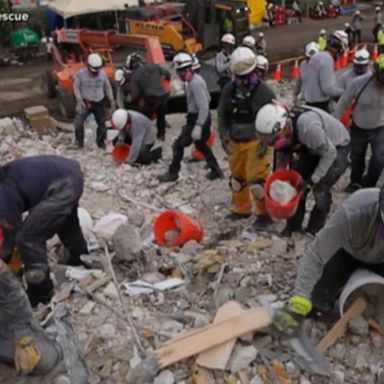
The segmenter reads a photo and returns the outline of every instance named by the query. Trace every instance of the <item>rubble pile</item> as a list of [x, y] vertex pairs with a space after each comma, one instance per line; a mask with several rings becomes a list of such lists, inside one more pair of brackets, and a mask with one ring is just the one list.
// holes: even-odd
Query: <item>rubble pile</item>
[[[246, 231], [252, 220], [234, 223], [223, 220], [230, 207], [230, 191], [227, 180], [208, 181], [205, 177], [204, 163], [184, 163], [178, 182], [159, 185], [156, 177], [165, 170], [171, 157], [170, 146], [184, 122], [182, 115], [172, 115], [167, 118], [172, 128], [167, 131], [164, 160], [157, 164], [141, 168], [114, 164], [111, 155], [95, 147], [92, 129], [87, 129], [85, 149], [76, 151], [68, 149], [73, 137], [73, 132], [60, 130], [55, 136], [45, 136], [40, 140], [38, 134], [16, 119], [0, 119], [0, 133], [3, 139], [0, 145], [1, 162], [6, 162], [20, 157], [41, 154], [55, 154], [73, 158], [80, 162], [85, 175], [85, 189], [80, 206], [89, 212], [93, 220], [93, 229], [87, 236], [92, 253], [83, 259], [93, 268], [84, 272], [76, 268], [69, 269], [57, 264], [60, 245], [53, 240], [48, 248], [57, 287], [54, 302], [64, 302], [70, 311], [72, 324], [77, 334], [90, 374], [90, 384], [126, 383], [128, 373], [142, 361], [141, 351], [127, 317], [127, 312], [134, 322], [143, 348], [148, 351], [158, 348], [167, 342], [193, 329], [211, 324], [218, 309], [225, 303], [233, 299], [245, 308], [266, 305], [280, 309], [291, 294], [298, 260], [311, 237], [299, 234], [289, 240], [279, 236], [283, 223], [277, 221], [268, 233], [257, 234]], [[185, 360], [160, 372], [154, 380], [155, 384], [259, 384], [268, 383], [301, 384], [340, 383], [373, 384], [382, 373], [383, 335], [369, 326], [367, 317], [361, 316], [351, 322], [345, 336], [331, 347], [325, 355], [331, 364], [332, 378], [312, 376], [303, 370], [295, 360], [286, 343], [273, 332], [245, 336], [238, 340], [224, 371], [203, 369], [195, 364], [196, 357]], [[197, 219], [205, 229], [203, 242], [190, 241], [180, 248], [159, 247], [154, 241], [152, 227], [154, 218], [160, 213], [170, 209], [179, 210]], [[44, 381], [39, 378], [19, 378], [12, 369], [1, 366], [0, 383], [30, 383], [69, 383], [65, 375]], [[317, 343], [329, 330], [335, 322], [322, 323], [308, 319], [306, 325], [307, 334]], [[290, 102], [292, 83], [275, 86], [283, 101]], [[228, 166], [220, 144], [216, 142], [214, 148], [222, 168], [228, 177]], [[111, 257], [118, 284], [117, 290], [111, 275], [107, 257]], [[342, 190], [346, 182], [342, 179], [337, 190]], [[337, 201], [346, 197], [337, 191]]]

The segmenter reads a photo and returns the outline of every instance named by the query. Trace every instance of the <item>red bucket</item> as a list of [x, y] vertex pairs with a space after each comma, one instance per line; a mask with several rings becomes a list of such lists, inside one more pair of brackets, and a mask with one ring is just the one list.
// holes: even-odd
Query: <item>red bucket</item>
[[[206, 159], [205, 158], [204, 154], [199, 151], [195, 146], [192, 152], [192, 158], [198, 161], [202, 161]], [[216, 136], [214, 132], [211, 132], [210, 136], [206, 143], [209, 148], [212, 148], [213, 145], [215, 140]]]
[[126, 144], [119, 144], [115, 146], [112, 151], [112, 156], [114, 161], [119, 164], [124, 163], [127, 159], [129, 155], [130, 151], [130, 145]]
[[[293, 216], [296, 212], [301, 198], [303, 193], [301, 189], [303, 182], [301, 175], [295, 171], [286, 169], [279, 169], [267, 178], [265, 186], [265, 199], [266, 207], [267, 211], [271, 217], [278, 219], [287, 219]], [[281, 204], [275, 201], [271, 198], [270, 193], [271, 184], [277, 180], [286, 181], [290, 183], [298, 192], [296, 196], [292, 200], [285, 204]]]
[[[179, 211], [166, 211], [158, 216], [155, 220], [153, 229], [156, 242], [162, 246], [174, 247], [181, 246], [191, 240], [195, 240], [198, 242], [202, 241], [203, 237], [203, 229], [201, 225], [197, 220], [193, 219]], [[172, 231], [175, 231], [176, 236], [172, 239], [166, 239], [166, 234]]]

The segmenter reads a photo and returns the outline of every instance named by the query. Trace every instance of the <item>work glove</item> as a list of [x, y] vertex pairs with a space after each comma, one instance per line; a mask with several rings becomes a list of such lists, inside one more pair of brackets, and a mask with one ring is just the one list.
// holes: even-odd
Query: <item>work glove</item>
[[86, 105], [84, 101], [82, 100], [77, 100], [76, 107], [76, 112], [80, 113], [80, 112], [86, 108]]
[[202, 136], [202, 129], [203, 129], [201, 125], [196, 124], [193, 129], [191, 136], [192, 136], [193, 141], [196, 141], [201, 140]]
[[312, 302], [308, 298], [301, 296], [292, 296], [289, 301], [287, 306], [285, 308], [277, 310], [274, 316], [273, 321], [274, 326], [281, 332], [289, 336], [292, 336], [298, 333], [305, 318], [310, 312], [312, 309]]
[[39, 363], [41, 359], [41, 353], [38, 348], [32, 336], [22, 336], [16, 343], [15, 349], [14, 360], [15, 366], [17, 371], [25, 375], [33, 373], [33, 372]]

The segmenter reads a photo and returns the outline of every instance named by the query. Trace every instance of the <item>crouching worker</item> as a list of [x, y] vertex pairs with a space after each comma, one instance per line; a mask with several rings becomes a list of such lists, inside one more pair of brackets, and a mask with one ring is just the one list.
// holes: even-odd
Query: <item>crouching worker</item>
[[356, 192], [343, 202], [330, 218], [325, 225], [305, 251], [299, 263], [293, 296], [290, 298], [288, 306], [278, 312], [275, 318], [275, 324], [282, 331], [291, 334], [298, 330], [303, 320], [313, 310], [313, 314], [323, 314], [331, 311], [343, 288], [352, 274], [359, 268], [367, 269], [384, 277], [384, 187], [364, 189]]
[[117, 109], [112, 116], [112, 125], [120, 131], [116, 141], [116, 143], [123, 143], [131, 145], [130, 149], [129, 156], [126, 162], [129, 164], [138, 164], [147, 165], [151, 163], [156, 162], [162, 157], [162, 147], [153, 148], [156, 138], [156, 129], [150, 119], [143, 114], [137, 111], [121, 109]]
[[[27, 284], [27, 293], [31, 304], [34, 308], [40, 302], [45, 304], [49, 302], [54, 293], [53, 284], [49, 276], [49, 270], [46, 241], [57, 234], [62, 242], [69, 257], [67, 265], [82, 265], [80, 255], [88, 253], [86, 241], [81, 230], [77, 214], [78, 203], [83, 191], [83, 175], [79, 165], [76, 161], [56, 156], [34, 156], [10, 162], [0, 168], [0, 232], [2, 240], [0, 251], [1, 258], [6, 262], [11, 261], [15, 246], [18, 250], [24, 267], [24, 277]], [[26, 211], [28, 214], [23, 221], [23, 215]]]
[[[305, 183], [303, 196], [295, 215], [287, 221], [287, 226], [282, 234], [290, 236], [294, 231], [301, 231], [302, 224], [304, 219], [306, 198], [311, 189], [313, 192], [315, 205], [311, 213], [306, 231], [313, 235], [323, 227], [331, 207], [332, 197], [330, 190], [347, 168], [350, 137], [348, 132], [341, 122], [321, 109], [306, 107], [295, 107], [291, 109], [276, 103], [270, 103], [261, 108], [257, 115], [255, 123], [257, 134], [260, 140], [273, 146], [279, 155], [283, 154], [287, 155], [291, 168], [301, 175]], [[291, 162], [293, 154], [297, 159]]]
[[9, 364], [13, 364], [19, 373], [26, 375], [30, 374], [37, 375], [46, 375], [62, 362], [62, 351], [60, 345], [48, 337], [38, 323], [33, 317], [32, 311], [26, 295], [21, 285], [3, 261], [0, 258], [0, 361]]

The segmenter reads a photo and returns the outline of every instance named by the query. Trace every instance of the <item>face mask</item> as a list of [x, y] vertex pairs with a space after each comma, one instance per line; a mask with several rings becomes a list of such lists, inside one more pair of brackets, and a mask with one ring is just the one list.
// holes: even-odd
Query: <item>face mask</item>
[[353, 70], [355, 74], [359, 76], [360, 75], [361, 75], [367, 72], [368, 66], [366, 65], [354, 65]]
[[235, 83], [237, 87], [250, 87], [255, 86], [259, 84], [260, 80], [258, 76], [255, 72], [253, 72], [249, 75], [240, 76], [236, 75], [235, 78]]
[[281, 137], [283, 138], [278, 138], [272, 145], [274, 149], [279, 150], [288, 146], [288, 139], [285, 137]]

